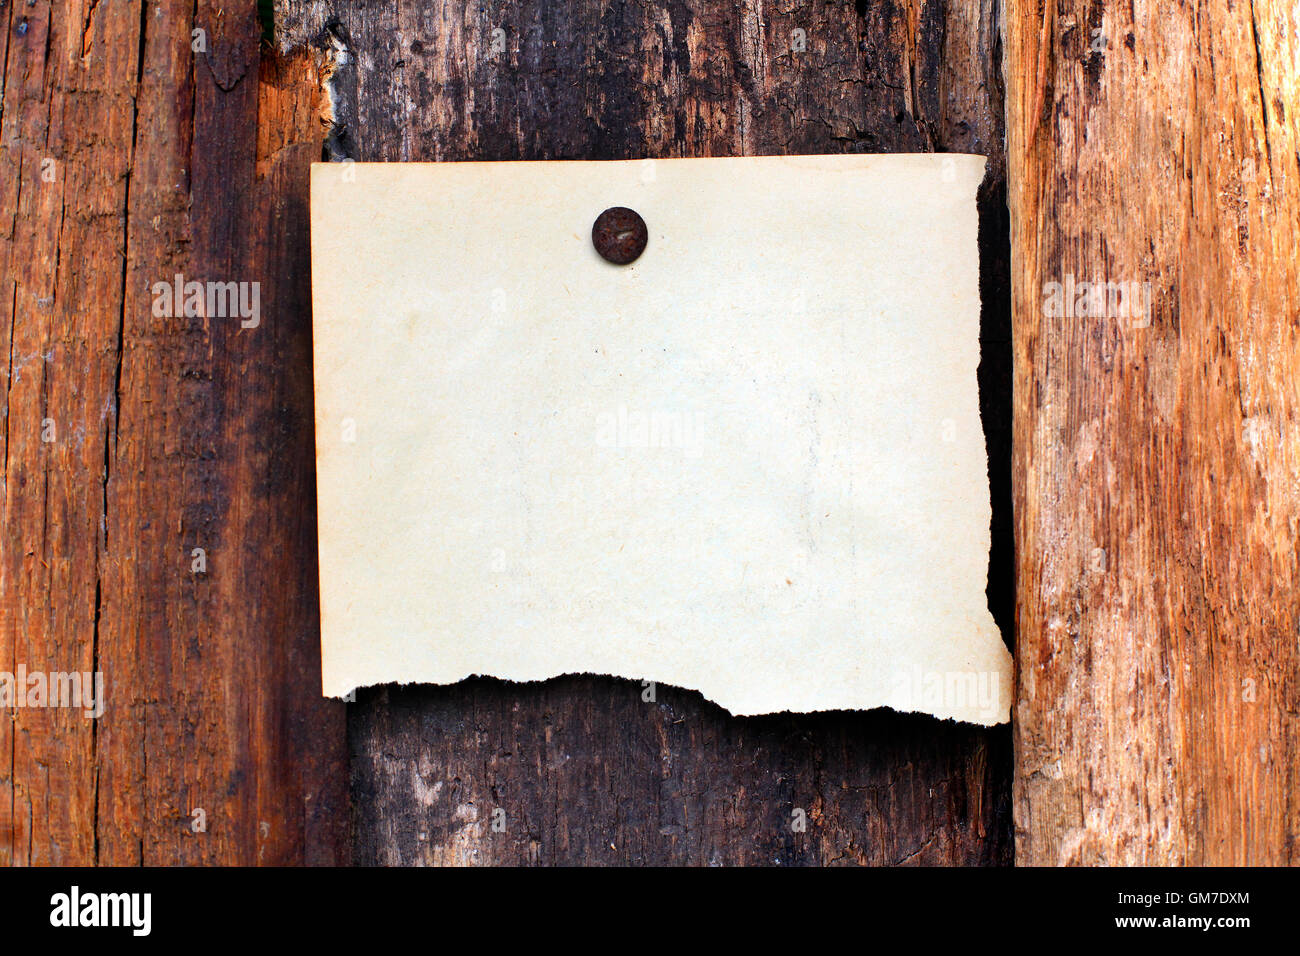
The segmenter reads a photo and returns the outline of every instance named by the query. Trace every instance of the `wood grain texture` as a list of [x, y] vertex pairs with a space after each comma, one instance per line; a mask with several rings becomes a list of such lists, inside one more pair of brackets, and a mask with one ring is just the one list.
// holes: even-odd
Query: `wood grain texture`
[[[1015, 496], [1018, 569], [1015, 817], [1017, 861], [1029, 864], [1279, 864], [1300, 862], [1300, 693], [1297, 571], [1300, 530], [1300, 281], [1300, 11], [1285, 2], [1048, 1], [1007, 8], [1006, 63], [1015, 339]], [[1069, 275], [1077, 281], [1135, 281], [1152, 285], [1150, 315], [1051, 315], [1044, 287]]]
[[[315, 59], [262, 57], [254, 2], [22, 2], [0, 2], [3, 113], [0, 117], [0, 263], [0, 364], [5, 369], [3, 530], [0, 534], [0, 667], [11, 671], [101, 671], [105, 681], [105, 714], [94, 721], [69, 708], [7, 708], [0, 735], [0, 862], [15, 864], [299, 863], [340, 861], [348, 846], [343, 706], [320, 700], [314, 532], [306, 177], [323, 141]], [[151, 286], [178, 273], [188, 280], [261, 283], [261, 325], [242, 329], [239, 317], [155, 315]], [[192, 571], [194, 548], [206, 551], [206, 571]], [[205, 50], [193, 50], [193, 29], [204, 30]], [[196, 808], [206, 813], [206, 830], [193, 828]]]
[[[1005, 629], [1011, 612], [1009, 495], [1009, 294], [1000, 91], [994, 4], [923, 3], [544, 2], [461, 4], [430, 2], [339, 3], [279, 0], [276, 31], [283, 51], [316, 50], [330, 69], [331, 157], [371, 161], [571, 159], [948, 150], [988, 154], [990, 173], [981, 193], [985, 360], [981, 370], [996, 512], [991, 604]], [[1010, 862], [1008, 728], [983, 730], [888, 712], [735, 719], [691, 692], [660, 686], [652, 703], [636, 683], [582, 675], [527, 686], [477, 679], [450, 687], [381, 688], [360, 693], [349, 714], [356, 861], [364, 863], [1003, 864]], [[791, 830], [794, 810], [807, 813], [807, 832]]]

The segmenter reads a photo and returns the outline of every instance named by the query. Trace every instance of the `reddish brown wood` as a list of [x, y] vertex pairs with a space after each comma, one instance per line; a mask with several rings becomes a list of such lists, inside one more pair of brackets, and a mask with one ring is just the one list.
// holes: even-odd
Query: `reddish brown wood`
[[[14, 709], [0, 728], [0, 862], [37, 864], [288, 863], [339, 861], [346, 848], [342, 705], [319, 699], [313, 494], [306, 174], [322, 147], [314, 60], [263, 56], [254, 3], [98, 2], [0, 4], [4, 68], [0, 176], [6, 214], [0, 221], [0, 327], [5, 353], [4, 512], [0, 552], [0, 659], [8, 669], [102, 671], [107, 707], [98, 721], [67, 709]], [[238, 318], [155, 317], [150, 286], [179, 272], [189, 279], [261, 283], [261, 325], [244, 330]], [[191, 571], [193, 548], [206, 549], [206, 572]], [[206, 53], [192, 50], [192, 29], [205, 30]], [[44, 419], [53, 420], [55, 441], [40, 441]], [[206, 832], [194, 832], [195, 809], [206, 814]], [[40, 178], [45, 159], [53, 161], [53, 181]]]
[[[1017, 861], [1029, 864], [1280, 864], [1300, 861], [1300, 550], [1300, 110], [1298, 13], [1289, 4], [1219, 0], [1197, 3], [1047, 0], [1008, 8], [1006, 72], [1015, 330], [1015, 494], [1018, 571], [1016, 753]], [[1150, 283], [1150, 315], [1051, 315], [1044, 285], [1077, 280]]]

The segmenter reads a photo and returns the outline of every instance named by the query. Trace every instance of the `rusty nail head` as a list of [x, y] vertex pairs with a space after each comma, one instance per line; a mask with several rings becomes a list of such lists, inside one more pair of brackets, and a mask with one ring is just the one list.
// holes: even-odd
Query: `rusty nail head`
[[646, 223], [638, 213], [626, 207], [611, 207], [600, 214], [593, 224], [592, 233], [593, 244], [600, 255], [609, 262], [619, 265], [629, 264], [639, 257], [646, 246], [648, 235]]

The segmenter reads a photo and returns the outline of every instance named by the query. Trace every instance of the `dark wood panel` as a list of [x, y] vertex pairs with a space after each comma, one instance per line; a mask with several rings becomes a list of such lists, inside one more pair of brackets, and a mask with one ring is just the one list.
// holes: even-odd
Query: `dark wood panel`
[[[651, 703], [640, 683], [601, 677], [577, 676], [524, 685], [478, 678], [447, 688], [384, 688], [362, 691], [349, 713], [357, 861], [370, 864], [561, 863], [680, 865], [904, 864], [1007, 864], [1010, 750], [1007, 733], [884, 711], [734, 718], [694, 692], [658, 685]], [[504, 811], [504, 832], [493, 830], [493, 813]], [[806, 817], [806, 832], [794, 829], [797, 809]]]
[[[947, 150], [987, 154], [991, 161], [980, 204], [985, 355], [981, 379], [996, 509], [991, 600], [1000, 624], [1008, 629], [1011, 608], [1008, 247], [994, 4], [627, 2], [337, 3], [282, 1], [277, 7], [282, 48], [315, 50], [332, 64], [330, 156], [369, 161], [556, 159]], [[480, 679], [453, 686], [364, 690], [348, 713], [356, 860], [367, 863], [1009, 863], [1009, 729], [984, 730], [884, 712], [734, 719], [694, 693], [660, 686], [654, 703], [644, 702], [637, 683], [585, 676], [526, 686]], [[805, 834], [790, 830], [796, 808], [808, 815]], [[491, 827], [496, 810], [504, 811], [504, 833]]]

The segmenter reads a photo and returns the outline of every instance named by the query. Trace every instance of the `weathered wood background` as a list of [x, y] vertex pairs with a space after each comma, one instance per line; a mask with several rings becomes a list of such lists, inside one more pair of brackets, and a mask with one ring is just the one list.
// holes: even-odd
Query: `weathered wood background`
[[[270, 44], [250, 2], [5, 4], [3, 150], [6, 208], [4, 305], [9, 318], [3, 559], [3, 660], [33, 668], [104, 671], [109, 709], [98, 722], [65, 710], [14, 710], [3, 735], [0, 854], [9, 862], [719, 862], [1010, 862], [1010, 734], [882, 713], [734, 720], [694, 694], [660, 686], [655, 703], [642, 702], [640, 685], [585, 677], [517, 687], [483, 680], [455, 687], [364, 692], [344, 727], [343, 705], [318, 700], [306, 197], [308, 163], [324, 155], [372, 160], [553, 158], [948, 149], [990, 154], [985, 241], [994, 468], [1009, 495], [1009, 310], [999, 74], [992, 6], [954, 13], [937, 4], [527, 3], [279, 3]], [[264, 322], [252, 330], [230, 320], [154, 318], [148, 286], [179, 272], [188, 278], [262, 282]], [[993, 578], [1002, 623], [1010, 624], [1009, 575]], [[1010, 567], [1010, 527], [1004, 507], [998, 568]], [[504, 835], [485, 826], [496, 808], [507, 811]], [[794, 809], [807, 811], [808, 832], [791, 832]], [[206, 572], [191, 571], [193, 548], [206, 549]], [[58, 440], [41, 442], [42, 420], [55, 420]], [[194, 833], [193, 810], [203, 809], [207, 831]], [[39, 176], [47, 156], [58, 174], [51, 183]]]
[[[1293, 862], [1297, 852], [1297, 430], [1298, 13], [1281, 3], [1138, 3], [853, 2], [340, 2], [276, 0], [272, 25], [251, 0], [0, 0], [0, 335], [5, 387], [0, 594], [0, 669], [103, 671], [108, 701], [99, 721], [69, 709], [9, 708], [0, 742], [0, 863], [581, 863], [1010, 863], [1014, 851], [1021, 862]], [[989, 601], [1006, 634], [1015, 616], [1020, 679], [1013, 735], [885, 712], [733, 719], [691, 692], [583, 676], [523, 686], [479, 679], [449, 688], [375, 689], [346, 706], [319, 698], [306, 178], [310, 161], [608, 158], [921, 150], [977, 151], [991, 160], [980, 199], [984, 354], [981, 377], [995, 515]], [[1150, 326], [1043, 317], [1042, 285], [1070, 275], [1152, 282]], [[261, 282], [262, 320], [154, 317], [149, 286], [179, 273], [189, 279]], [[794, 808], [807, 811], [807, 833], [789, 828]]]

